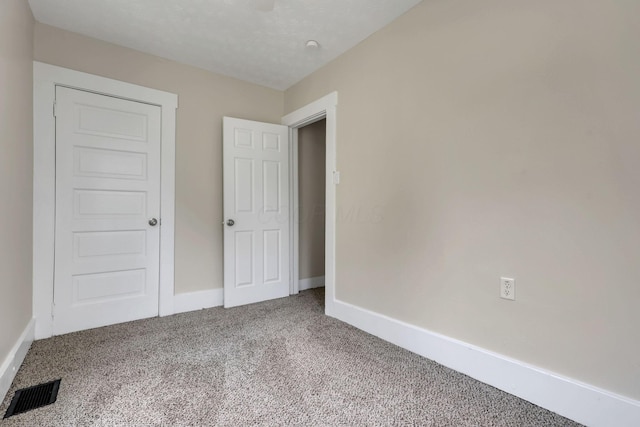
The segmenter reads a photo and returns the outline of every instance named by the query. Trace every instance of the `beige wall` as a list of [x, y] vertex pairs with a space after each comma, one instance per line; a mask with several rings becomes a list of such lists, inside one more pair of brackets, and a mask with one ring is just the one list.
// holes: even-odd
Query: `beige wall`
[[[338, 90], [337, 157], [342, 182], [337, 186], [337, 295], [339, 299], [640, 400], [640, 113], [640, 2], [632, 0], [588, 1], [437, 0], [424, 2], [347, 53], [285, 92], [285, 112], [289, 112], [330, 92]], [[516, 277], [517, 302], [499, 299], [499, 276]], [[351, 209], [372, 213], [359, 218], [343, 214]]]
[[222, 117], [226, 115], [240, 118], [279, 123], [283, 110], [283, 93], [278, 91], [215, 74], [199, 69], [38, 23], [35, 30], [35, 60], [47, 63], [120, 80], [178, 94], [176, 160], [176, 294], [223, 287], [222, 258]]
[[34, 20], [26, 0], [1, 0], [0, 5], [0, 365], [4, 360], [32, 318], [32, 224], [33, 128], [33, 96], [32, 61]]
[[325, 234], [325, 196], [326, 120], [322, 120], [299, 129], [298, 140], [298, 163], [300, 216], [299, 217], [299, 278], [303, 279], [324, 276], [325, 248], [324, 242]]

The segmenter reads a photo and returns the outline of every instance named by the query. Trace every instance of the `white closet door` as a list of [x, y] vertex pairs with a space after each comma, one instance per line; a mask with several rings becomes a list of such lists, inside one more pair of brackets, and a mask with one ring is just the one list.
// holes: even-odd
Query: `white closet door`
[[159, 281], [160, 147], [161, 121], [160, 107], [58, 86], [56, 92], [56, 215], [54, 305], [54, 334], [60, 334], [158, 315]]

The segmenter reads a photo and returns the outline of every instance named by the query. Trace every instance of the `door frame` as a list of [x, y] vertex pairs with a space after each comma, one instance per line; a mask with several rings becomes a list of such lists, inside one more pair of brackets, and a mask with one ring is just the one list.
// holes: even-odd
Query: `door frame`
[[291, 242], [290, 259], [291, 279], [290, 294], [299, 294], [299, 231], [298, 158], [298, 129], [326, 118], [325, 212], [325, 314], [333, 313], [335, 297], [336, 229], [336, 186], [340, 180], [336, 162], [337, 142], [336, 138], [338, 93], [335, 91], [283, 117], [281, 123], [289, 127], [290, 161], [290, 219], [290, 238]]
[[159, 316], [174, 314], [174, 245], [175, 223], [175, 148], [177, 95], [170, 93], [34, 61], [33, 72], [34, 131], [33, 226], [33, 314], [35, 321], [35, 339], [50, 338], [53, 334], [53, 322], [55, 234], [55, 124], [54, 114], [56, 85], [158, 106], [161, 108], [161, 162], [160, 251]]

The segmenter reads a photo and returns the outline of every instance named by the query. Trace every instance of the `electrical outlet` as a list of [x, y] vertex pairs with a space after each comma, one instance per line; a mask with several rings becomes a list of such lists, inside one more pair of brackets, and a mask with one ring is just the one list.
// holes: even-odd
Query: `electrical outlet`
[[500, 279], [500, 297], [504, 299], [515, 300], [515, 279], [502, 277]]

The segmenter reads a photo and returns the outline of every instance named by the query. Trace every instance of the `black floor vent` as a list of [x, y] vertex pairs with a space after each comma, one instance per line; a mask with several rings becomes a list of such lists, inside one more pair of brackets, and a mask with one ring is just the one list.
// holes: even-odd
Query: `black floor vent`
[[27, 388], [17, 390], [5, 415], [4, 416], [5, 419], [12, 416], [54, 403], [56, 400], [61, 380], [60, 379], [51, 382], [42, 384]]

